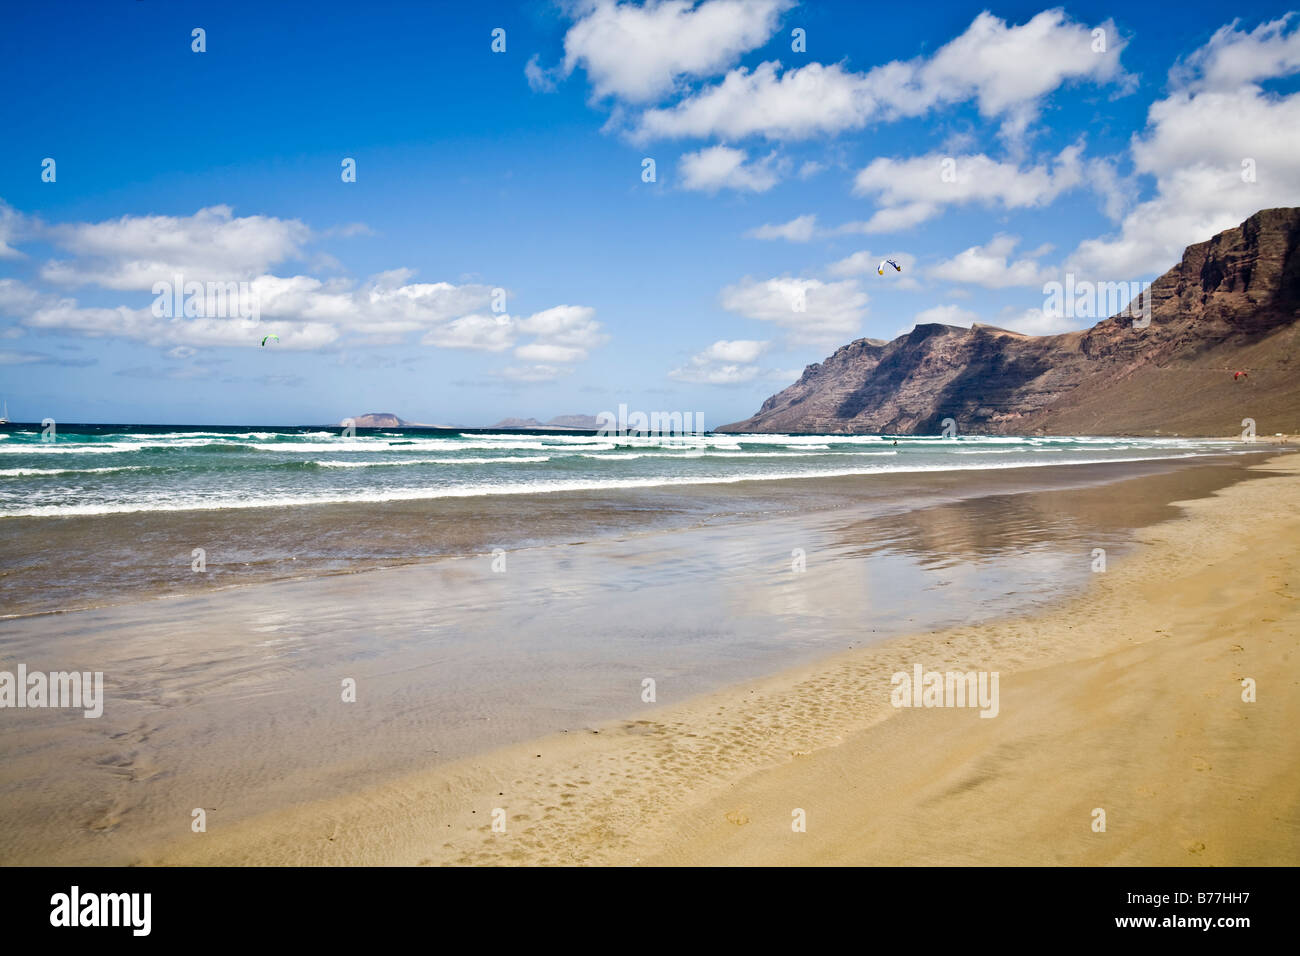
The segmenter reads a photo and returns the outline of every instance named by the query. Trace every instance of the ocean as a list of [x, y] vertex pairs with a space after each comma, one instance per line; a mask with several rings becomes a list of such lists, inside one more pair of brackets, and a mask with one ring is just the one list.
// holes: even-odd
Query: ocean
[[[0, 437], [0, 618], [114, 605], [159, 595], [198, 595], [226, 587], [338, 574], [661, 531], [801, 514], [901, 515], [955, 500], [1105, 482], [1215, 460], [1236, 462], [1253, 447], [1239, 442], [1189, 439], [847, 436], [702, 434], [670, 439], [606, 437], [577, 432], [401, 429], [359, 430], [353, 438], [322, 427], [61, 425], [48, 441], [38, 427], [9, 424]], [[1033, 518], [1042, 539], [1073, 540], [1079, 532], [1057, 516]]]
[[39, 517], [380, 502], [656, 487], [822, 477], [961, 471], [1179, 458], [1244, 449], [1236, 441], [1174, 438], [1010, 437], [961, 436], [956, 438], [893, 436], [703, 434], [668, 438], [606, 437], [585, 433], [405, 429], [357, 431], [355, 437], [343, 437], [341, 430], [309, 427], [61, 425], [50, 441], [37, 426], [0, 431], [0, 517]]

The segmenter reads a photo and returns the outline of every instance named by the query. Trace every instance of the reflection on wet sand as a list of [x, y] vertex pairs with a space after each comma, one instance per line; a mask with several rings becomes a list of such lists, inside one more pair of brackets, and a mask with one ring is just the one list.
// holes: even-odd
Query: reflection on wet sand
[[1134, 530], [1171, 518], [1178, 512], [1172, 502], [1205, 497], [1235, 481], [1258, 479], [1258, 473], [1244, 473], [1235, 462], [1187, 469], [1127, 481], [1121, 494], [1111, 485], [987, 495], [943, 503], [927, 508], [865, 518], [842, 525], [835, 533], [848, 555], [865, 555], [881, 551], [893, 551], [915, 557], [922, 568], [942, 568], [1049, 548], [1062, 551], [1074, 543], [1081, 549], [1080, 560], [1086, 562], [1092, 548], [1123, 548]]

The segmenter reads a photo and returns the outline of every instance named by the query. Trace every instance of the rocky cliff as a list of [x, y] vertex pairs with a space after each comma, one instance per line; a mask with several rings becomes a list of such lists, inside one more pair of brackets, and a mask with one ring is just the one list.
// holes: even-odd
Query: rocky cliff
[[968, 329], [935, 324], [922, 325], [890, 342], [863, 338], [843, 347], [821, 363], [808, 366], [799, 381], [767, 400], [753, 417], [718, 429], [731, 432], [938, 433], [944, 418], [955, 418], [960, 432], [994, 434], [1136, 434], [1227, 435], [1240, 433], [1243, 418], [1254, 418], [1260, 435], [1300, 430], [1300, 207], [1262, 210], [1238, 226], [1187, 248], [1180, 263], [1152, 283], [1145, 301], [1086, 330], [1048, 336], [1028, 336], [980, 324]]

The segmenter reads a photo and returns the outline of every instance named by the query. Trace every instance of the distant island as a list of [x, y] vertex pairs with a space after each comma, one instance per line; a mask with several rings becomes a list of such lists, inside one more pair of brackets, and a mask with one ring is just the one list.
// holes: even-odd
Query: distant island
[[[357, 427], [372, 428], [425, 427], [445, 427], [441, 426], [407, 421], [391, 413], [368, 413], [360, 415], [352, 416], [350, 422]], [[342, 426], [348, 423], [350, 419], [345, 419], [338, 423]]]

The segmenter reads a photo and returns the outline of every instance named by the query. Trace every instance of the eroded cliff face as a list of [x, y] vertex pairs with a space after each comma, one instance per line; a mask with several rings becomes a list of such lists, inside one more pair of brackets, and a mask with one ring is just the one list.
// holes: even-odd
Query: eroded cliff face
[[934, 324], [920, 326], [891, 343], [861, 338], [807, 369], [799, 381], [767, 400], [753, 417], [718, 429], [732, 432], [935, 433], [950, 416], [962, 432], [997, 434], [1236, 434], [1243, 418], [1254, 418], [1260, 434], [1300, 431], [1300, 384], [1296, 374], [1300, 340], [1300, 207], [1262, 210], [1238, 226], [1187, 248], [1180, 263], [1152, 283], [1145, 295], [1150, 296], [1150, 322], [1128, 310], [1085, 330], [1050, 336], [1029, 336], [981, 325], [966, 329]]

